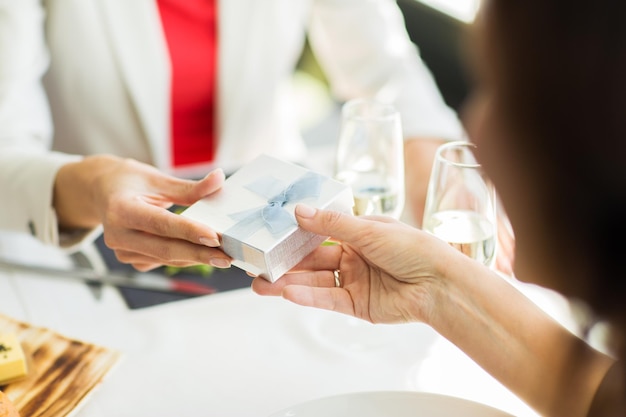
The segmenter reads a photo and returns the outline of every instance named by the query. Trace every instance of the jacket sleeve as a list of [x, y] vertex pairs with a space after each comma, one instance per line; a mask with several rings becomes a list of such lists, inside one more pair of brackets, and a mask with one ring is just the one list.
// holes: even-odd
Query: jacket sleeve
[[340, 100], [362, 97], [372, 97], [395, 105], [401, 115], [405, 137], [435, 137], [449, 139], [460, 139], [465, 136], [456, 113], [446, 105], [430, 71], [421, 59], [418, 50], [410, 39], [406, 30], [402, 13], [394, 0], [315, 0], [309, 28], [309, 38], [313, 52], [329, 80], [333, 94]]
[[44, 32], [45, 12], [39, 0], [0, 0], [0, 194], [1, 204], [0, 229], [31, 233], [46, 244], [61, 245], [56, 216], [52, 206], [54, 178], [58, 169], [67, 162], [78, 160], [79, 156], [51, 152], [52, 126], [50, 112], [42, 82], [49, 61]]

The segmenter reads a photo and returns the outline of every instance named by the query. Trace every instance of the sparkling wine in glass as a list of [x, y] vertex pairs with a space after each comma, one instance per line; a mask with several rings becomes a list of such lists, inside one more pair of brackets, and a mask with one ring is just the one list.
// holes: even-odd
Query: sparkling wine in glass
[[494, 265], [496, 252], [497, 232], [497, 218], [495, 189], [474, 157], [475, 143], [458, 141], [444, 144], [437, 151], [431, 175], [427, 194], [423, 225], [423, 229], [443, 240], [470, 257], [490, 267]]
[[405, 198], [404, 189], [404, 174], [403, 139], [399, 113], [390, 105], [367, 99], [359, 99], [346, 102], [342, 109], [341, 127], [336, 156], [335, 178], [351, 186], [354, 194], [356, 215], [387, 215], [398, 219], [403, 211]]

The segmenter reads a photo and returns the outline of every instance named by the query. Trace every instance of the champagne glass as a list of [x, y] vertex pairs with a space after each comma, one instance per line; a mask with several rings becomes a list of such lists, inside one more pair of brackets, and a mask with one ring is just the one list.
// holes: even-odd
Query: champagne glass
[[[351, 186], [355, 201], [355, 215], [384, 215], [399, 218], [403, 210], [405, 201], [403, 138], [399, 114], [393, 106], [369, 99], [357, 99], [346, 102], [342, 107], [341, 124], [335, 163], [335, 179]], [[378, 325], [347, 315], [338, 315], [333, 313], [321, 316], [319, 321], [313, 324], [310, 334], [320, 345], [335, 349], [346, 354], [354, 354], [374, 350], [399, 341], [397, 327]]]
[[438, 237], [472, 258], [490, 267], [494, 265], [496, 252], [497, 230], [496, 194], [493, 185], [484, 173], [474, 154], [476, 145], [470, 142], [456, 141], [441, 145], [436, 154], [428, 187], [423, 224], [423, 229]]
[[335, 178], [351, 186], [354, 194], [356, 215], [388, 215], [398, 219], [403, 211], [405, 198], [404, 189], [404, 174], [403, 139], [400, 116], [393, 106], [368, 99], [357, 99], [346, 102], [342, 109], [341, 127], [336, 156]]

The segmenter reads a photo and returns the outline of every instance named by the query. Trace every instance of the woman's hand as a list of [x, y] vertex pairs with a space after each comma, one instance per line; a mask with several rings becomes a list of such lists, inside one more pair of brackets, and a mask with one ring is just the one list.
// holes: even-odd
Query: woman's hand
[[55, 183], [54, 204], [61, 227], [76, 228], [90, 228], [102, 223], [105, 242], [115, 253], [120, 262], [131, 264], [140, 271], [146, 271], [162, 265], [183, 266], [198, 264], [209, 264], [219, 267], [228, 267], [231, 259], [219, 249], [219, 239], [217, 233], [209, 227], [166, 210], [173, 205], [187, 206], [219, 189], [225, 180], [222, 170], [215, 170], [199, 181], [183, 180], [165, 174], [153, 167], [133, 160], [107, 156], [93, 156], [76, 163], [66, 165], [59, 170]]
[[[445, 283], [438, 277], [448, 255], [456, 255], [455, 251], [446, 244], [424, 232], [386, 217], [359, 218], [331, 211], [317, 210], [299, 204], [295, 211], [300, 228], [322, 235], [327, 235], [338, 241], [336, 245], [320, 246], [290, 272], [273, 284], [259, 277], [252, 282], [253, 290], [262, 295], [279, 295], [298, 304], [331, 310], [347, 314], [376, 323], [394, 323], [414, 321], [427, 321], [433, 310], [434, 290]], [[340, 270], [341, 288], [335, 287], [334, 270]]]
[[[390, 219], [359, 218], [339, 213], [297, 206], [296, 215], [300, 227], [311, 232], [330, 236], [338, 241], [337, 245], [319, 247], [296, 267], [300, 270], [289, 273], [274, 283], [256, 277], [252, 284], [254, 291], [263, 295], [279, 295], [298, 304], [331, 310], [355, 316], [376, 323], [388, 323], [421, 321], [427, 324], [458, 347], [493, 376], [543, 415], [574, 416], [587, 409], [596, 387], [613, 360], [590, 348], [583, 341], [562, 327], [498, 274], [427, 233]], [[341, 270], [341, 288], [335, 287], [334, 269]]]

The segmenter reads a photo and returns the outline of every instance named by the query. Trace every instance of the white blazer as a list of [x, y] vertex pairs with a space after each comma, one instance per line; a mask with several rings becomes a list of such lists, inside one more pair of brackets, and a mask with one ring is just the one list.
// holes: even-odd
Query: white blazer
[[[88, 154], [111, 153], [144, 161], [170, 172], [169, 123], [170, 71], [168, 53], [155, 0], [0, 0], [0, 195], [2, 199], [0, 228], [31, 232], [46, 243], [59, 244], [56, 217], [51, 207], [53, 179], [60, 165]], [[370, 95], [396, 104], [402, 114], [404, 134], [459, 138], [463, 132], [453, 111], [445, 106], [431, 76], [405, 32], [403, 18], [394, 0], [221, 0], [218, 5], [218, 147], [215, 165], [231, 171], [263, 152], [285, 159], [303, 160], [306, 150], [299, 133], [290, 89], [292, 73], [303, 46], [306, 34], [338, 100]]]

